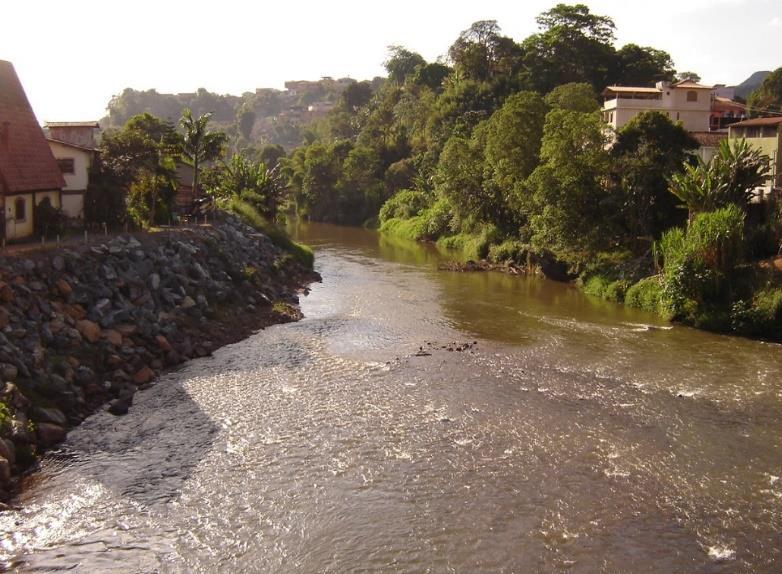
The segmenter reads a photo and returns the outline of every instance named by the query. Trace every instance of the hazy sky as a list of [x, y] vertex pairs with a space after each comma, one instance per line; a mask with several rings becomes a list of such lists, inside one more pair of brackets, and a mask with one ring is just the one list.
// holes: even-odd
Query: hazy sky
[[[284, 80], [350, 76], [361, 80], [384, 74], [382, 66], [389, 44], [401, 44], [432, 61], [445, 53], [458, 34], [476, 20], [496, 19], [504, 32], [518, 41], [537, 31], [535, 16], [556, 4], [556, 0], [464, 0], [314, 1], [161, 0], [151, 1], [75, 0], [67, 1], [26, 0], [6, 3], [0, 9], [0, 59], [13, 61], [39, 120], [71, 121], [102, 118], [109, 99], [127, 87], [172, 92], [190, 92], [202, 87], [215, 92], [239, 94], [260, 87], [282, 87]], [[617, 25], [617, 46], [632, 42], [669, 51], [679, 71], [696, 71], [708, 83], [739, 83], [754, 71], [782, 67], [782, 0], [586, 0], [593, 13], [612, 17]]]

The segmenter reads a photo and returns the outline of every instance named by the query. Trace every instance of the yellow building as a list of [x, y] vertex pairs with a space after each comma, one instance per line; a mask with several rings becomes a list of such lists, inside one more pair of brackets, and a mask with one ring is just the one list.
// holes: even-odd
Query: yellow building
[[729, 125], [729, 139], [736, 139], [743, 138], [753, 147], [760, 150], [771, 159], [771, 171], [765, 185], [758, 190], [758, 199], [762, 199], [773, 192], [782, 190], [782, 155], [780, 155], [780, 147], [782, 147], [782, 117], [773, 117], [769, 118], [757, 118]]
[[0, 237], [8, 240], [25, 239], [35, 234], [35, 207], [47, 198], [53, 207], [61, 208], [61, 191], [65, 182], [40, 126], [37, 121], [14, 69], [10, 62], [0, 60], [0, 209], [3, 215], [0, 219]]

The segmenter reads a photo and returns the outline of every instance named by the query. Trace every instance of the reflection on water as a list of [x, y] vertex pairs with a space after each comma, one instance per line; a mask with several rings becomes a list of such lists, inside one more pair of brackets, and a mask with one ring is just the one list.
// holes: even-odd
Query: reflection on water
[[[314, 225], [298, 227], [299, 237], [314, 246], [323, 279], [302, 302], [305, 321], [274, 327], [189, 365], [138, 396], [132, 413], [122, 419], [99, 413], [70, 435], [62, 454], [48, 458], [34, 486], [23, 495], [23, 511], [0, 514], [0, 557], [24, 571], [81, 571], [428, 572], [778, 572], [782, 559], [782, 488], [780, 467], [782, 354], [779, 346], [670, 327], [652, 316], [583, 296], [572, 287], [539, 279], [436, 271], [441, 255], [433, 247], [392, 240], [364, 230]], [[459, 353], [451, 342], [477, 341], [477, 345]]]

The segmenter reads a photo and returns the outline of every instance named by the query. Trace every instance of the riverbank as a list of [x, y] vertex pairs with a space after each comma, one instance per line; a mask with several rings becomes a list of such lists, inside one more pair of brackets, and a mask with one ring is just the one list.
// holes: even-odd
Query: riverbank
[[235, 342], [268, 325], [300, 319], [297, 293], [319, 277], [288, 252], [232, 215], [224, 215], [214, 224], [132, 236], [117, 236], [104, 243], [43, 250], [0, 258], [0, 481], [0, 500], [6, 501], [14, 494], [19, 475], [34, 467], [41, 453], [64, 440], [68, 430], [105, 405], [113, 414], [122, 415], [132, 408], [135, 392], [151, 384], [160, 373], [224, 345]]

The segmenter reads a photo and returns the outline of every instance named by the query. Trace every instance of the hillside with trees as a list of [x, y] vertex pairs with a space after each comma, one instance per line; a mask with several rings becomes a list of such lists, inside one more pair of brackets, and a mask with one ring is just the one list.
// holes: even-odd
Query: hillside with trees
[[[584, 5], [558, 5], [538, 16], [539, 32], [519, 42], [504, 35], [495, 20], [475, 22], [455, 39], [444, 62], [429, 62], [406, 47], [392, 46], [385, 64], [389, 79], [364, 102], [342, 102], [313, 131], [318, 138], [292, 151], [281, 163], [289, 185], [291, 209], [300, 217], [341, 224], [379, 226], [383, 232], [459, 250], [466, 257], [542, 265], [554, 261], [562, 276], [576, 278], [591, 293], [642, 306], [672, 318], [711, 328], [782, 336], [782, 289], [769, 287], [772, 277], [746, 271], [746, 261], [775, 253], [779, 247], [779, 214], [775, 205], [758, 215], [748, 203], [748, 193], [769, 168], [767, 158], [753, 156], [744, 148], [724, 145], [717, 159], [699, 166], [691, 152], [699, 146], [681, 126], [660, 113], [644, 113], [611, 135], [600, 116], [598, 96], [607, 85], [653, 86], [657, 81], [696, 76], [690, 72], [677, 74], [670, 55], [660, 49], [632, 44], [616, 47], [614, 22], [608, 17], [594, 14]], [[764, 105], [773, 105], [774, 86], [765, 81]]]
[[128, 88], [111, 99], [107, 106], [108, 115], [99, 122], [104, 129], [115, 129], [123, 127], [129, 119], [137, 115], [147, 113], [168, 122], [176, 123], [185, 109], [190, 109], [195, 116], [210, 114], [212, 125], [226, 134], [229, 151], [236, 152], [242, 150], [252, 154], [259, 154], [263, 147], [269, 145], [290, 149], [315, 138], [312, 126], [338, 103], [344, 91], [376, 90], [383, 81], [379, 77], [371, 82], [361, 82], [348, 78], [333, 79], [326, 77], [319, 80], [286, 82], [287, 89], [260, 88], [240, 95], [217, 94], [201, 88], [192, 93], [164, 94], [153, 89], [140, 91]]

